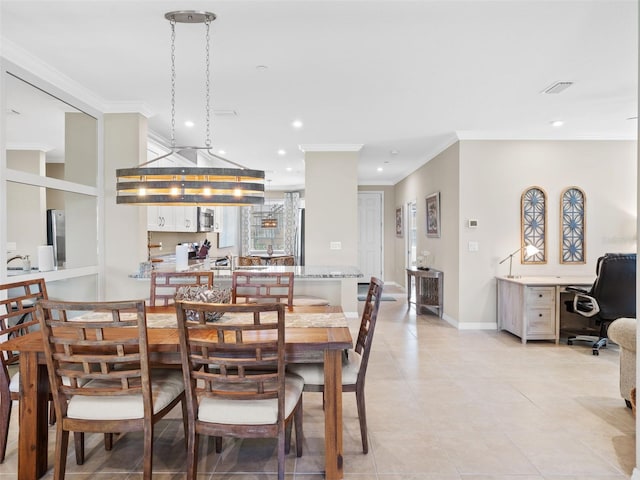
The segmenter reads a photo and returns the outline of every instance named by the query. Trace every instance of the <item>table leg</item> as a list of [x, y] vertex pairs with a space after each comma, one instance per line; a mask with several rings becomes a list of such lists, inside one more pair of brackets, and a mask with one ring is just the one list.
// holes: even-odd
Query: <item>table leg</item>
[[21, 352], [20, 357], [20, 390], [19, 413], [19, 429], [18, 476], [20, 480], [31, 480], [39, 478], [47, 471], [48, 463], [47, 453], [48, 441], [48, 398], [49, 386], [46, 366], [38, 364], [38, 352]]
[[342, 407], [342, 391], [341, 350], [325, 350], [324, 357], [324, 370], [325, 382], [324, 386], [325, 416], [325, 478], [328, 480], [339, 480], [343, 478], [343, 442]]

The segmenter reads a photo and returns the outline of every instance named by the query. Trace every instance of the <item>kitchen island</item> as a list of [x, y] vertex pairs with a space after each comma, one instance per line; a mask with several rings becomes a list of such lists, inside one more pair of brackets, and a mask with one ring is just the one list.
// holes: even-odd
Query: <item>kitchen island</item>
[[[232, 271], [294, 272], [294, 296], [312, 296], [326, 298], [332, 306], [341, 306], [347, 317], [357, 317], [357, 283], [360, 281], [369, 283], [358, 268], [353, 266], [254, 266], [238, 267], [232, 270], [228, 267], [211, 266], [210, 270], [214, 271], [214, 286], [231, 288]], [[136, 290], [139, 298], [149, 298], [149, 278], [136, 277], [139, 281], [139, 286]], [[153, 266], [155, 270], [162, 271], [175, 271], [175, 263], [166, 261]], [[188, 271], [201, 271], [205, 269], [203, 260], [190, 260]]]

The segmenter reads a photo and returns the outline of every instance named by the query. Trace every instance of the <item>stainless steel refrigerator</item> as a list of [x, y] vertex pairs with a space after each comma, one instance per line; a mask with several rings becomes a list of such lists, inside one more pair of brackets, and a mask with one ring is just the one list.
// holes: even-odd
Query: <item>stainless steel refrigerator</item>
[[66, 261], [65, 238], [65, 213], [63, 210], [51, 209], [47, 209], [47, 244], [53, 246], [54, 263], [56, 267], [63, 267]]
[[298, 211], [297, 228], [295, 234], [295, 247], [294, 255], [296, 258], [296, 265], [303, 266], [305, 265], [305, 209], [301, 207]]

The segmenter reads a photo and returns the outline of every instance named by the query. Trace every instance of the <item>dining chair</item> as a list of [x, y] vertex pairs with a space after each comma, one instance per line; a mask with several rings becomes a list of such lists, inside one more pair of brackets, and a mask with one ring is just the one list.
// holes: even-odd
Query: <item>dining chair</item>
[[210, 289], [213, 285], [213, 271], [183, 272], [169, 272], [153, 271], [151, 275], [150, 292], [150, 306], [166, 306], [173, 303], [176, 292], [178, 288], [186, 286], [208, 286]]
[[274, 266], [293, 266], [295, 265], [295, 261], [293, 256], [282, 256], [280, 257], [275, 257], [270, 260], [270, 264]]
[[[384, 284], [382, 280], [372, 277], [370, 282], [354, 350], [347, 351], [343, 354], [342, 375], [342, 392], [355, 392], [356, 396], [357, 408], [361, 434], [363, 453], [368, 453], [368, 445], [365, 400], [365, 385], [366, 373]], [[324, 369], [322, 363], [310, 363], [306, 364], [292, 364], [288, 365], [288, 371], [299, 375], [304, 378], [305, 384], [304, 390], [310, 392], [324, 392]]]
[[262, 265], [262, 260], [260, 257], [254, 256], [238, 256], [237, 259], [237, 266], [257, 266]]
[[256, 272], [234, 271], [232, 278], [232, 303], [261, 303], [270, 302], [281, 303], [285, 302], [290, 311], [293, 307], [294, 276], [293, 272], [268, 272], [260, 271]]
[[183, 418], [186, 419], [185, 388], [181, 372], [177, 369], [150, 368], [145, 310], [144, 301], [106, 302], [65, 302], [41, 300], [37, 303], [36, 315], [42, 332], [45, 356], [56, 415], [56, 454], [54, 464], [54, 480], [62, 480], [65, 475], [69, 432], [89, 432], [120, 433], [136, 431], [144, 431], [143, 479], [151, 480], [154, 425], [178, 404], [182, 402]]
[[[204, 435], [216, 437], [216, 451], [220, 453], [222, 437], [243, 438], [277, 438], [278, 462], [278, 480], [284, 479], [285, 458], [291, 438], [291, 425], [295, 420], [296, 454], [302, 456], [302, 402], [303, 380], [299, 376], [285, 373], [285, 311], [283, 304], [216, 304], [177, 301], [176, 306], [182, 368], [186, 390], [188, 429], [187, 479], [195, 479], [197, 474], [199, 436]], [[207, 314], [221, 314], [233, 316], [229, 321], [207, 323]], [[197, 311], [197, 321], [188, 321], [185, 311]], [[209, 369], [210, 364], [217, 365], [216, 369]], [[246, 320], [239, 317], [246, 314]]]
[[[0, 341], [4, 342], [15, 336], [23, 335], [38, 328], [38, 321], [35, 316], [36, 302], [40, 299], [47, 299], [46, 285], [43, 278], [9, 283], [0, 285]], [[1, 362], [0, 383], [0, 463], [4, 462], [6, 451], [10, 419], [13, 401], [19, 401], [20, 378], [17, 369], [19, 361], [19, 352], [2, 351], [0, 355]], [[51, 409], [50, 422], [52, 424], [55, 417]]]

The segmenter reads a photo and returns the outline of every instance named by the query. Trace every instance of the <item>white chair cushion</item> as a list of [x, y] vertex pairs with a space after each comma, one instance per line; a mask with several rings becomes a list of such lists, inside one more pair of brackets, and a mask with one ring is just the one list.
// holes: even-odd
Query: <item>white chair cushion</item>
[[[323, 363], [300, 363], [298, 364], [292, 364], [288, 365], [288, 371], [301, 376], [304, 380], [305, 384], [312, 385], [324, 385], [324, 367]], [[342, 385], [350, 385], [356, 383], [362, 357], [353, 350], [349, 350], [347, 355], [343, 354], [342, 371]]]
[[[68, 402], [68, 417], [72, 418], [92, 420], [109, 420], [138, 419], [143, 417], [144, 413], [143, 408], [142, 395], [110, 396], [95, 397], [76, 395]], [[184, 391], [184, 382], [181, 370], [173, 369], [153, 369], [151, 376], [151, 385], [153, 400], [154, 413], [158, 412], [169, 404]], [[91, 387], [105, 386], [114, 383], [102, 380], [92, 380], [85, 385]]]
[[[203, 397], [198, 407], [198, 420], [211, 423], [246, 425], [262, 425], [275, 424], [277, 420], [277, 399], [257, 400], [237, 400]], [[285, 389], [285, 417], [289, 416], [297, 404], [304, 388], [304, 381], [300, 376], [287, 374]]]
[[13, 375], [10, 380], [9, 388], [10, 392], [17, 393], [19, 392], [20, 381], [19, 376], [19, 372]]
[[293, 301], [293, 306], [325, 306], [329, 305], [329, 301], [323, 298], [311, 296], [295, 296], [294, 294]]

